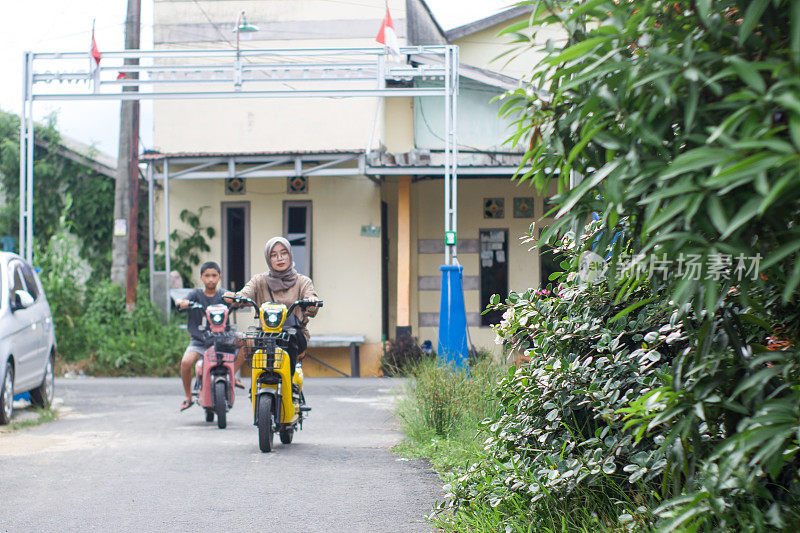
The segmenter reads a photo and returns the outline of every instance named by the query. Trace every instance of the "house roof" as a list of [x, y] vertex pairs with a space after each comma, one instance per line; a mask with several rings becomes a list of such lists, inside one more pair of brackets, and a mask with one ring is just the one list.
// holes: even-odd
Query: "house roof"
[[[484, 13], [493, 13], [477, 20], [446, 30], [441, 20], [445, 12], [444, 8], [451, 0], [406, 0], [406, 34], [409, 45], [437, 45], [446, 44], [475, 33], [504, 23], [531, 11], [532, 6], [516, 6], [509, 9], [498, 8], [493, 10], [491, 3], [487, 4], [488, 8]], [[459, 63], [459, 75], [478, 82], [504, 90], [511, 90], [519, 86], [519, 80], [488, 69], [475, 67], [464, 63]], [[438, 61], [435, 57], [414, 55], [409, 58], [414, 62], [431, 64]], [[495, 1], [495, 6], [501, 6], [499, 2], [504, 0]]]
[[409, 45], [442, 45], [447, 44], [445, 33], [423, 0], [406, 0], [406, 37]]
[[[514, 0], [484, 0], [472, 3], [464, 3], [459, 0], [407, 0], [407, 14], [409, 25], [408, 37], [410, 42], [416, 34], [411, 31], [412, 25], [417, 26], [422, 24], [419, 20], [412, 21], [415, 15], [418, 19], [424, 12], [430, 19], [430, 24], [436, 27], [444, 40], [451, 43], [456, 40], [488, 28], [501, 24], [532, 11], [532, 6], [528, 5], [520, 6], [513, 6]], [[422, 9], [413, 9], [416, 4], [421, 4]], [[428, 44], [444, 44], [442, 43], [424, 43]]]
[[509, 21], [532, 11], [532, 6], [527, 5], [523, 6], [516, 6], [512, 8], [482, 19], [446, 31], [444, 35], [448, 42], [452, 42], [483, 30]]
[[189, 152], [185, 151], [177, 152], [162, 152], [154, 150], [147, 150], [139, 158], [140, 161], [152, 161], [161, 160], [167, 158], [173, 159], [186, 158], [219, 158], [242, 157], [294, 156], [335, 155], [358, 155], [362, 154], [366, 151], [362, 149], [353, 149], [351, 150], [316, 150], [274, 151], [211, 152]]
[[[112, 178], [116, 178], [117, 172], [117, 159], [73, 138], [61, 134], [57, 153], [61, 156], [76, 162], [97, 172]], [[45, 147], [45, 143], [37, 137], [34, 141], [36, 145]]]
[[[416, 149], [405, 153], [389, 153], [384, 151], [342, 150], [267, 152], [180, 152], [164, 153], [151, 151], [144, 154], [139, 160], [153, 163], [166, 159], [178, 163], [171, 176], [186, 179], [216, 179], [232, 177], [263, 178], [285, 177], [297, 175], [364, 175], [376, 182], [376, 176], [397, 175], [443, 175], [445, 166], [445, 153], [441, 150]], [[512, 174], [522, 161], [523, 152], [469, 151], [463, 150], [458, 153], [458, 174], [475, 176]]]
[[[493, 71], [472, 66], [463, 63], [459, 63], [459, 76], [471, 79], [489, 86], [493, 86], [503, 90], [503, 91], [515, 89], [519, 86], [519, 80]], [[432, 65], [442, 65], [443, 61], [437, 56], [432, 56], [410, 55], [411, 61], [418, 63]]]

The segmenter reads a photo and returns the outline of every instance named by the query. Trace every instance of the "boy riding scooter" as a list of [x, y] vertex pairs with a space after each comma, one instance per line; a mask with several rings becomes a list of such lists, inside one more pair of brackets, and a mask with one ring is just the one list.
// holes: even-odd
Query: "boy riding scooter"
[[[187, 320], [187, 325], [192, 337], [191, 341], [184, 354], [181, 361], [181, 377], [184, 389], [185, 398], [180, 408], [182, 412], [193, 405], [191, 390], [191, 380], [194, 367], [205, 351], [210, 347], [208, 339], [203, 337], [199, 327], [203, 319], [203, 314], [190, 311]], [[223, 292], [218, 290], [218, 286], [220, 279], [220, 266], [214, 262], [206, 262], [201, 267], [200, 272], [204, 290], [195, 289], [185, 299], [179, 300], [175, 303], [180, 310], [190, 306], [193, 301], [205, 307], [215, 304], [224, 304], [223, 297]], [[235, 362], [235, 371], [239, 370], [243, 363], [243, 354], [240, 349]], [[241, 383], [237, 381], [236, 386], [242, 387]]]

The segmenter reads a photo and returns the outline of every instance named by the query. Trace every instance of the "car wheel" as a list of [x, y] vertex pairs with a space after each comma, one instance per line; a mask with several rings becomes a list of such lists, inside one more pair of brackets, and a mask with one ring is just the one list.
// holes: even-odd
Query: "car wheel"
[[6, 366], [5, 378], [3, 379], [2, 389], [0, 389], [0, 425], [4, 425], [9, 423], [11, 419], [13, 411], [13, 394], [14, 371], [13, 366], [9, 360]]
[[48, 359], [42, 383], [37, 388], [30, 391], [31, 404], [38, 407], [44, 408], [48, 408], [52, 405], [54, 398], [54, 357], [51, 355]]

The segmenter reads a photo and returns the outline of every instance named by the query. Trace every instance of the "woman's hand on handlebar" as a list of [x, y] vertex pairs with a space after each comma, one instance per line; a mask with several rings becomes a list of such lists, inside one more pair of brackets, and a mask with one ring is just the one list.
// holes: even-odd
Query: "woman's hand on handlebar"
[[226, 291], [223, 295], [223, 300], [232, 308], [237, 308], [244, 304], [248, 304], [252, 306], [257, 313], [258, 307], [254, 301], [250, 298], [239, 296], [235, 293], [230, 291]]
[[289, 313], [291, 313], [294, 309], [298, 307], [304, 311], [308, 316], [312, 317], [316, 315], [318, 308], [323, 306], [323, 301], [315, 296], [313, 296], [308, 298], [297, 301], [289, 307]]
[[306, 308], [306, 313], [311, 317], [315, 317], [319, 309], [323, 303], [321, 299], [315, 296], [312, 296], [306, 299], [311, 303], [316, 303], [319, 305], [313, 305]]

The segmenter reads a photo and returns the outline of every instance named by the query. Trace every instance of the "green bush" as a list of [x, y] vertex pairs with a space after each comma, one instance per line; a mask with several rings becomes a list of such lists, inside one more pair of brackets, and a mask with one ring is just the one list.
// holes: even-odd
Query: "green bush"
[[142, 375], [165, 376], [177, 375], [182, 354], [189, 341], [188, 333], [178, 326], [184, 317], [176, 318], [165, 326], [160, 311], [147, 299], [146, 288], [139, 291], [135, 308], [131, 311], [125, 309], [125, 295], [122, 288], [108, 281], [99, 283], [89, 291], [89, 302], [84, 320], [87, 344], [86, 353], [92, 358], [91, 371], [105, 375]]
[[[41, 245], [46, 243], [63, 228], [64, 220], [83, 244], [75, 250], [75, 255], [90, 264], [95, 274], [102, 278], [110, 270], [114, 199], [114, 180], [66, 157], [61, 154], [61, 138], [56, 126], [56, 115], [50, 115], [45, 123], [35, 125], [36, 144], [34, 148], [35, 166], [34, 195], [37, 203], [33, 213], [34, 234]], [[18, 235], [19, 219], [19, 117], [0, 111], [0, 186], [5, 201], [0, 207], [0, 235]], [[146, 251], [146, 231], [141, 242]], [[142, 210], [145, 219], [147, 210]]]
[[406, 335], [386, 341], [381, 359], [381, 370], [384, 376], [403, 376], [411, 374], [414, 368], [424, 360], [433, 358], [435, 354], [427, 355], [422, 351], [417, 338]]
[[56, 333], [58, 353], [64, 360], [71, 361], [83, 349], [85, 334], [83, 327], [83, 316], [85, 285], [91, 271], [85, 260], [80, 259], [78, 242], [76, 238], [69, 230], [65, 215], [71, 203], [68, 197], [66, 206], [57, 230], [44, 246], [36, 247], [35, 264], [40, 270], [39, 275], [50, 307]]
[[[659, 439], [638, 439], [624, 431], [626, 413], [620, 412], [632, 402], [662, 384], [658, 375], [686, 342], [678, 316], [663, 298], [647, 301], [647, 290], [641, 289], [625, 302], [617, 302], [605, 285], [587, 283], [574, 274], [561, 277], [557, 294], [531, 290], [523, 294], [512, 293], [504, 304], [496, 297], [494, 307], [504, 311], [503, 319], [496, 330], [508, 348], [530, 356], [530, 363], [520, 368], [512, 367], [495, 388], [500, 413], [487, 422], [486, 454], [450, 484], [449, 504], [457, 510], [455, 521], [482, 514], [489, 507], [499, 520], [529, 527], [535, 531], [553, 527], [562, 519], [578, 530], [588, 514], [596, 527], [612, 527], [624, 520], [641, 526], [650, 520], [648, 503], [656, 501], [668, 458]], [[571, 259], [592, 234], [597, 234], [597, 228], [577, 244], [569, 235], [556, 250]], [[644, 304], [620, 320], [612, 319], [633, 300]], [[580, 508], [584, 512], [573, 515], [572, 508]], [[521, 507], [526, 510], [524, 517], [517, 516]]]
[[37, 248], [34, 262], [40, 269], [40, 275], [54, 321], [59, 360], [63, 367], [77, 366], [85, 372], [98, 375], [146, 375], [165, 376], [177, 374], [181, 356], [189, 340], [188, 333], [177, 326], [186, 317], [175, 318], [165, 325], [160, 311], [149, 301], [146, 285], [139, 284], [135, 310], [127, 311], [124, 290], [107, 280], [92, 282], [91, 269], [78, 253], [79, 241], [69, 230], [71, 224], [65, 219], [72, 203], [68, 195], [65, 208], [55, 233], [45, 246]]
[[[498, 508], [529, 500], [538, 518], [579, 504], [584, 508], [609, 509], [609, 497], [621, 501], [626, 513], [597, 511], [599, 519], [644, 527], [649, 520], [656, 529], [698, 531], [800, 530], [800, 374], [798, 285], [800, 274], [800, 3], [791, 0], [567, 1], [524, 2], [534, 8], [530, 19], [508, 29], [525, 49], [534, 46], [542, 54], [528, 86], [506, 95], [503, 112], [517, 120], [515, 139], [530, 147], [525, 159], [531, 170], [520, 176], [544, 191], [557, 181], [555, 222], [542, 232], [540, 244], [553, 244], [574, 232], [579, 235], [566, 271], [574, 274], [582, 251], [611, 249], [609, 277], [591, 294], [565, 293], [549, 303], [534, 294], [510, 295], [500, 334], [507, 341], [529, 351], [532, 365], [511, 375], [501, 386], [504, 412], [488, 450], [489, 476], [472, 471], [454, 491], [455, 503], [466, 509], [481, 497]], [[563, 28], [566, 40], [532, 40], [529, 27]], [[739, 259], [761, 258], [760, 269], [736, 277]], [[696, 277], [676, 265], [694, 256], [703, 267]], [[651, 275], [655, 260], [674, 265], [665, 277]], [[624, 253], [641, 257], [640, 268], [622, 269]], [[582, 452], [596, 446], [600, 464]], [[601, 220], [598, 228], [585, 227], [594, 213]], [[547, 444], [552, 438], [564, 447], [557, 452]], [[611, 340], [591, 336], [606, 331]], [[574, 296], [582, 305], [569, 307]]]
[[[206, 206], [201, 206], [196, 213], [184, 208], [178, 218], [188, 226], [190, 231], [176, 229], [170, 234], [171, 250], [171, 269], [179, 273], [185, 286], [191, 286], [193, 277], [199, 266], [201, 254], [212, 251], [206, 239], [213, 239], [216, 234], [215, 227], [203, 226], [200, 219], [204, 211], [210, 208]], [[163, 270], [165, 266], [164, 241], [158, 241], [156, 245], [156, 251], [154, 258], [156, 267]]]

